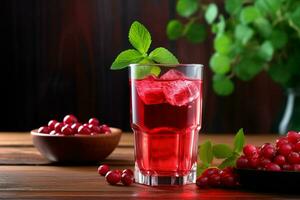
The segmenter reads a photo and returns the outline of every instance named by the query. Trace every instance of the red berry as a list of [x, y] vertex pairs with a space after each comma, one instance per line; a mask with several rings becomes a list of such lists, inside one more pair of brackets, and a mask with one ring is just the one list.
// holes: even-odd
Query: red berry
[[88, 123], [91, 124], [95, 126], [99, 126], [99, 120], [96, 118], [93, 118], [89, 119]]
[[48, 134], [52, 135], [56, 135], [56, 134], [55, 130], [53, 130]]
[[63, 120], [64, 123], [67, 124], [72, 124], [78, 122], [77, 118], [73, 115], [69, 114], [71, 115], [66, 115]]
[[49, 134], [51, 130], [50, 131], [49, 127], [45, 126], [43, 126], [38, 129], [38, 133], [40, 133]]
[[115, 171], [115, 172], [120, 174], [121, 177], [122, 173], [122, 170], [117, 169], [113, 171]]
[[110, 133], [111, 131], [109, 127], [105, 124], [104, 124], [100, 126], [101, 131], [99, 132], [102, 133]]
[[236, 162], [237, 169], [238, 168], [248, 168], [248, 159], [244, 156], [242, 156], [238, 158]]
[[263, 168], [265, 168], [266, 164], [271, 163], [271, 160], [270, 160], [266, 158], [261, 158], [259, 161], [259, 166]]
[[288, 144], [289, 142], [287, 138], [286, 137], [282, 137], [276, 140], [276, 147], [279, 147], [283, 144]]
[[274, 159], [274, 163], [280, 165], [280, 166], [285, 164], [285, 157], [282, 155], [277, 155]]
[[58, 122], [55, 120], [50, 120], [48, 123], [48, 127], [52, 130], [54, 130], [55, 126], [55, 124]]
[[236, 186], [236, 181], [233, 175], [228, 175], [221, 177], [221, 184], [226, 187], [232, 187]]
[[287, 158], [289, 163], [292, 164], [299, 164], [300, 162], [300, 157], [298, 153], [296, 152], [291, 152], [288, 156]]
[[88, 123], [84, 123], [83, 126], [88, 127], [90, 125]]
[[114, 185], [121, 181], [121, 177], [120, 173], [119, 173], [114, 170], [110, 171], [108, 171], [105, 176], [106, 180], [109, 184]]
[[293, 131], [289, 131], [287, 134], [287, 138], [289, 142], [293, 144], [297, 143], [300, 139], [300, 136], [297, 132]]
[[253, 169], [256, 169], [259, 165], [260, 163], [258, 157], [251, 157], [253, 158], [249, 158], [248, 161], [248, 166]]
[[274, 163], [269, 163], [265, 165], [265, 169], [269, 171], [281, 171], [281, 170], [280, 166]]
[[59, 122], [58, 121], [55, 125], [55, 129], [56, 133], [61, 133], [61, 130], [64, 125], [63, 123]]
[[263, 157], [271, 159], [272, 158], [275, 156], [276, 152], [275, 148], [272, 146], [267, 146], [261, 149], [261, 156], [263, 156]]
[[78, 132], [77, 130], [78, 134], [89, 135], [91, 134], [91, 130], [87, 127], [83, 125], [82, 125], [78, 128]]
[[124, 169], [122, 172], [122, 174], [126, 173], [132, 176], [134, 176], [134, 174], [132, 170], [130, 169]]
[[261, 150], [262, 149], [269, 147], [273, 147], [274, 146], [270, 143], [265, 143], [261, 146]]
[[201, 188], [204, 188], [209, 186], [208, 183], [208, 177], [204, 176], [199, 176], [201, 177], [198, 177], [196, 181], [196, 185]]
[[100, 165], [98, 168], [98, 173], [103, 176], [105, 176], [109, 170], [109, 166], [104, 164], [105, 165]]
[[123, 184], [124, 185], [128, 186], [132, 184], [134, 179], [133, 180], [133, 176], [129, 174], [125, 173], [124, 172], [121, 176], [121, 181]]
[[217, 187], [221, 185], [221, 178], [219, 174], [212, 174], [212, 175], [208, 177], [208, 181], [209, 185], [213, 187]]
[[282, 169], [286, 171], [290, 171], [293, 170], [293, 166], [289, 164], [284, 164], [283, 166], [282, 164]]
[[300, 153], [300, 141], [296, 143], [293, 148], [293, 151]]
[[87, 127], [94, 133], [101, 133], [101, 128], [98, 126], [91, 124]]
[[202, 174], [202, 176], [207, 176], [208, 177], [214, 174], [220, 174], [221, 170], [220, 172], [220, 169], [216, 168], [209, 168], [205, 170]]
[[255, 155], [256, 153], [257, 155], [257, 150], [255, 146], [250, 144], [247, 144], [243, 149], [243, 151], [246, 157], [249, 158]]
[[62, 134], [67, 135], [72, 135], [74, 133], [73, 130], [70, 125], [66, 124], [66, 125], [62, 127], [61, 132]]
[[79, 122], [72, 124], [71, 127], [73, 129], [74, 133], [78, 133], [78, 129], [81, 125], [81, 123], [77, 123]]
[[281, 155], [286, 156], [287, 156], [291, 153], [292, 149], [292, 146], [289, 144], [281, 144], [283, 145], [279, 146], [278, 151]]
[[300, 164], [296, 164], [292, 165], [291, 169], [294, 171], [300, 171]]
[[223, 169], [222, 172], [223, 173], [232, 174], [233, 172], [233, 167], [227, 167]]

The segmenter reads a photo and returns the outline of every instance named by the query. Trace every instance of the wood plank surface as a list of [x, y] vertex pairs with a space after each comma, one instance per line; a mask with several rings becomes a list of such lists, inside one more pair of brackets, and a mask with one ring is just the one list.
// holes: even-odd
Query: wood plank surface
[[[202, 190], [198, 188], [193, 184], [181, 187], [150, 187], [137, 184], [127, 187], [121, 185], [113, 186], [107, 184], [104, 178], [97, 174], [97, 164], [93, 164], [88, 166], [69, 166], [51, 163], [44, 159], [32, 145], [31, 139], [29, 133], [0, 133], [0, 199], [47, 199], [51, 200], [70, 199], [132, 199], [136, 198], [143, 199], [210, 199], [230, 200], [249, 199], [265, 200], [270, 199], [300, 199], [299, 195], [268, 193], [259, 193], [251, 191], [212, 189]], [[110, 156], [100, 163], [107, 163], [114, 169], [133, 168], [134, 163], [133, 142], [133, 134], [127, 133], [123, 133], [120, 144]], [[223, 143], [232, 144], [233, 134], [220, 135], [210, 134], [200, 134], [200, 142], [209, 139], [215, 143]], [[258, 136], [248, 135], [247, 142], [259, 145], [267, 141], [273, 142], [277, 135], [262, 135]], [[8, 141], [12, 141], [11, 146]]]

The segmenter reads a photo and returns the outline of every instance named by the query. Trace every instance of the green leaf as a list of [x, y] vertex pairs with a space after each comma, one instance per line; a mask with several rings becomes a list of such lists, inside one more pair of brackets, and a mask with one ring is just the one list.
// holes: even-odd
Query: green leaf
[[136, 21], [131, 25], [129, 32], [129, 40], [133, 47], [134, 47], [142, 54], [146, 54], [151, 44], [151, 36], [148, 30], [140, 23]]
[[254, 26], [257, 30], [258, 32], [262, 37], [267, 38], [271, 35], [272, 31], [272, 26], [269, 21], [266, 18], [261, 17], [257, 18], [254, 22]]
[[237, 158], [238, 158], [238, 157], [234, 155], [230, 157], [225, 159], [226, 160], [221, 161], [223, 162], [218, 166], [219, 169], [223, 169], [227, 167], [235, 167]]
[[204, 41], [206, 37], [206, 30], [204, 25], [197, 23], [188, 23], [185, 28], [185, 36], [187, 40], [193, 43], [198, 43]]
[[157, 66], [152, 66], [151, 71], [150, 69], [150, 74], [152, 74], [156, 76], [160, 76], [159, 75], [161, 72], [161, 68]]
[[229, 14], [233, 15], [237, 14], [240, 9], [241, 9], [243, 1], [241, 0], [226, 0], [225, 3], [225, 9]]
[[232, 80], [227, 77], [223, 75], [221, 75], [215, 74], [213, 78], [213, 88], [216, 93], [221, 96], [226, 96], [232, 94], [234, 90], [234, 85], [232, 81]]
[[245, 142], [245, 138], [243, 129], [241, 128], [237, 133], [235, 136], [234, 141], [234, 152], [240, 153], [243, 149], [244, 144]]
[[203, 163], [204, 165], [208, 165], [212, 162], [213, 158], [212, 145], [210, 141], [207, 141], [203, 143], [200, 147], [199, 156], [200, 154], [200, 159]]
[[288, 85], [287, 84], [291, 78], [292, 74], [290, 70], [287, 70], [286, 66], [283, 64], [279, 63], [275, 63], [269, 68], [268, 73], [273, 80], [278, 83], [284, 86]]
[[220, 21], [216, 24], [216, 28], [215, 33], [218, 35], [220, 35], [224, 33], [226, 25], [226, 23], [223, 15], [220, 15], [219, 20]]
[[124, 51], [120, 53], [114, 61], [111, 66], [111, 69], [116, 70], [121, 69], [126, 67], [130, 64], [137, 63], [143, 60], [143, 55], [139, 52], [133, 49], [129, 49], [129, 50]]
[[224, 144], [215, 144], [217, 145], [213, 145], [213, 153], [214, 157], [219, 158], [227, 158], [231, 156], [232, 154], [232, 150], [228, 145]]
[[221, 34], [223, 35], [219, 35], [215, 38], [214, 43], [214, 48], [218, 53], [223, 54], [225, 55], [229, 53], [232, 47], [232, 42], [231, 38], [227, 35], [225, 34]]
[[216, 19], [218, 12], [218, 8], [216, 4], [214, 3], [210, 3], [207, 8], [207, 9], [205, 13], [205, 18], [208, 24], [212, 24], [212, 22]]
[[260, 13], [258, 9], [256, 7], [252, 6], [248, 6], [244, 8], [243, 8], [240, 15], [240, 19], [243, 24], [247, 24], [252, 22], [259, 17], [260, 17]]
[[259, 57], [263, 60], [268, 61], [270, 61], [272, 59], [274, 51], [274, 49], [271, 42], [269, 41], [265, 41], [261, 46], [258, 52]]
[[170, 40], [174, 40], [178, 39], [182, 35], [184, 27], [183, 25], [180, 21], [176, 20], [172, 20], [168, 23], [167, 28], [167, 35]]
[[248, 81], [251, 79], [263, 70], [263, 63], [259, 60], [257, 58], [247, 57], [242, 57], [239, 63], [234, 66], [233, 70], [238, 78], [244, 81]]
[[290, 17], [290, 19], [293, 23], [294, 24], [300, 29], [300, 7], [297, 7], [293, 12]]
[[235, 29], [235, 33], [234, 34], [236, 39], [240, 41], [243, 45], [247, 44], [247, 43], [252, 37], [254, 33], [254, 31], [249, 27], [245, 25], [237, 25]]
[[267, 15], [271, 14], [269, 15], [275, 16], [277, 11], [278, 11], [280, 7], [282, 2], [279, 0], [256, 0], [255, 2], [255, 6], [263, 15]]
[[149, 54], [149, 58], [155, 61], [156, 62], [164, 64], [177, 64], [179, 63], [177, 59], [171, 52], [166, 49], [162, 47], [159, 47], [155, 49]]
[[176, 7], [176, 10], [179, 15], [183, 17], [189, 17], [195, 13], [198, 9], [199, 5], [198, 0], [178, 0]]
[[275, 49], [279, 49], [283, 47], [287, 44], [288, 40], [288, 36], [287, 35], [284, 31], [278, 30], [273, 30], [270, 37], [270, 40], [272, 44]]
[[216, 53], [211, 57], [210, 62], [210, 66], [213, 72], [215, 72], [217, 74], [225, 74], [230, 71], [230, 62], [231, 62], [230, 58], [225, 55], [221, 55], [221, 54]]

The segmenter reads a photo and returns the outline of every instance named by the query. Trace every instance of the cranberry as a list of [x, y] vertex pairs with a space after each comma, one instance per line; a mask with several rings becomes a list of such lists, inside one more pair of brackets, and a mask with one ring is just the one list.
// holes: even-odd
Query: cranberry
[[223, 186], [228, 187], [234, 187], [236, 185], [236, 181], [233, 175], [229, 175], [228, 173], [228, 175], [221, 177], [221, 182]]
[[55, 126], [55, 124], [58, 122], [55, 120], [50, 120], [48, 123], [48, 127], [52, 130], [54, 130]]
[[293, 170], [293, 166], [289, 164], [284, 164], [283, 166], [282, 164], [282, 169], [286, 171], [290, 171]]
[[292, 146], [289, 144], [281, 144], [283, 145], [279, 146], [278, 151], [280, 154], [284, 156], [288, 156], [292, 150]]
[[52, 135], [56, 135], [56, 131], [54, 130], [53, 130], [48, 134]]
[[48, 126], [43, 126], [38, 129], [38, 133], [40, 133], [49, 134], [51, 130], [50, 129]]
[[94, 133], [101, 133], [101, 128], [98, 126], [91, 124], [87, 127]]
[[89, 119], [88, 123], [91, 124], [95, 126], [99, 126], [99, 120], [96, 118], [93, 118]]
[[223, 169], [222, 172], [222, 173], [226, 173], [231, 174], [233, 173], [233, 167], [227, 167]]
[[238, 168], [248, 168], [248, 159], [244, 156], [242, 156], [238, 158], [236, 162], [237, 169]]
[[269, 147], [273, 147], [274, 146], [270, 143], [265, 143], [261, 146], [261, 150], [262, 149]]
[[130, 169], [124, 169], [122, 172], [122, 174], [126, 173], [132, 176], [134, 175], [133, 171]]
[[289, 131], [287, 134], [287, 138], [289, 142], [294, 144], [298, 142], [300, 138], [300, 136], [297, 132], [293, 131]]
[[63, 126], [62, 130], [61, 128], [61, 133], [65, 135], [72, 135], [74, 133], [73, 130], [70, 125], [66, 124], [67, 125]]
[[214, 174], [220, 174], [220, 170], [217, 168], [209, 168], [205, 170], [202, 174], [202, 176], [207, 176], [208, 177]]
[[243, 149], [243, 151], [246, 157], [249, 158], [255, 155], [256, 153], [257, 155], [257, 150], [255, 146], [250, 144], [246, 145]]
[[269, 171], [280, 171], [281, 170], [280, 166], [274, 163], [269, 163], [265, 165], [265, 169]]
[[275, 156], [276, 152], [275, 148], [272, 146], [266, 146], [266, 147], [261, 149], [261, 156], [263, 156], [263, 157], [271, 159], [272, 158]]
[[122, 184], [128, 186], [132, 184], [134, 179], [133, 180], [133, 176], [129, 174], [125, 173], [124, 172], [121, 176], [121, 180]]
[[66, 115], [63, 120], [64, 123], [67, 124], [72, 124], [78, 122], [77, 118], [73, 115], [69, 114], [71, 115]]
[[72, 124], [71, 127], [73, 129], [74, 133], [77, 133], [78, 131], [78, 129], [81, 125], [81, 123], [77, 123], [79, 122]]
[[63, 123], [59, 122], [58, 121], [55, 125], [55, 129], [56, 133], [61, 133], [61, 130], [64, 125]]
[[84, 123], [83, 126], [88, 127], [90, 125], [88, 123]]
[[78, 128], [78, 132], [77, 130], [78, 134], [88, 135], [91, 134], [91, 130], [87, 127], [86, 127], [83, 125], [82, 125]]
[[109, 127], [105, 124], [104, 124], [100, 126], [101, 131], [99, 132], [104, 133], [110, 133], [111, 131]]
[[300, 141], [296, 143], [293, 148], [293, 151], [300, 153]]
[[283, 144], [288, 144], [289, 142], [287, 138], [286, 137], [282, 137], [276, 140], [276, 147], [279, 147]]
[[289, 163], [292, 164], [299, 164], [300, 162], [300, 157], [298, 153], [296, 152], [292, 152], [288, 155], [288, 159], [287, 157]]
[[115, 172], [120, 174], [121, 177], [122, 173], [122, 170], [117, 169], [113, 171], [115, 171]]
[[271, 163], [271, 160], [270, 160], [266, 158], [261, 158], [259, 162], [259, 166], [263, 168], [265, 168], [266, 164]]
[[201, 177], [198, 177], [196, 181], [196, 185], [200, 187], [201, 188], [209, 187], [208, 186], [208, 177], [204, 176], [199, 176]]
[[253, 158], [249, 158], [248, 161], [248, 166], [251, 168], [256, 169], [259, 165], [260, 163], [258, 157], [251, 157]]
[[212, 175], [208, 177], [208, 182], [210, 186], [217, 187], [221, 185], [221, 178], [219, 174], [212, 174]]
[[105, 176], [106, 180], [109, 184], [114, 185], [121, 181], [121, 177], [120, 173], [119, 173], [114, 170], [110, 171], [108, 171]]
[[98, 173], [103, 176], [105, 176], [109, 170], [109, 166], [104, 164], [105, 165], [100, 165], [98, 168]]
[[296, 164], [292, 165], [291, 169], [294, 171], [300, 171], [300, 164]]
[[280, 165], [286, 164], [285, 163], [285, 157], [282, 155], [277, 155], [274, 159], [274, 163]]

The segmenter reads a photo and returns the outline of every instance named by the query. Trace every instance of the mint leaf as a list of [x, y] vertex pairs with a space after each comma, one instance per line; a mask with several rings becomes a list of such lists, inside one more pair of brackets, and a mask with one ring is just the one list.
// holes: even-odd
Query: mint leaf
[[275, 49], [279, 49], [285, 46], [288, 41], [288, 37], [287, 33], [281, 30], [279, 30], [275, 29], [277, 30], [273, 30], [270, 37], [270, 41], [271, 41], [273, 46]]
[[233, 15], [237, 14], [241, 7], [243, 3], [243, 1], [241, 0], [226, 0], [225, 3], [225, 10], [229, 13]]
[[210, 24], [216, 19], [218, 12], [218, 8], [216, 4], [214, 3], [210, 3], [207, 8], [206, 12], [205, 13], [205, 18], [208, 24]]
[[213, 88], [216, 93], [221, 96], [226, 96], [231, 94], [234, 90], [234, 85], [231, 79], [230, 79], [224, 75], [215, 74], [213, 78]]
[[200, 147], [200, 151], [199, 153], [200, 159], [203, 163], [203, 165], [208, 165], [212, 162], [213, 158], [212, 145], [210, 141], [207, 141], [203, 143]]
[[236, 26], [234, 36], [235, 34], [235, 38], [238, 40], [244, 45], [251, 39], [254, 34], [254, 31], [249, 27], [245, 25], [240, 25], [240, 24]]
[[218, 168], [223, 169], [227, 167], [235, 167], [236, 161], [236, 160], [238, 156], [234, 155], [231, 155], [233, 156], [227, 158], [224, 160], [223, 161], [218, 167]]
[[241, 56], [239, 64], [238, 62], [233, 69], [233, 70], [238, 78], [244, 81], [249, 81], [263, 70], [264, 62], [261, 61], [261, 60], [254, 57], [242, 57]]
[[232, 47], [232, 41], [230, 37], [225, 34], [220, 34], [222, 35], [217, 36], [214, 41], [214, 48], [217, 52], [221, 54], [225, 54], [225, 55], [229, 53]]
[[270, 14], [273, 16], [275, 16], [277, 11], [279, 10], [281, 5], [283, 1], [277, 0], [256, 0], [255, 3], [255, 7], [259, 9], [261, 13], [265, 15]]
[[232, 150], [228, 145], [224, 144], [215, 144], [217, 145], [213, 145], [213, 153], [214, 157], [219, 158], [227, 158], [231, 156], [232, 154]]
[[210, 62], [210, 66], [213, 72], [215, 72], [217, 74], [225, 74], [230, 71], [230, 64], [231, 60], [228, 56], [217, 53], [216, 53], [211, 57]]
[[149, 58], [156, 62], [164, 64], [177, 64], [179, 63], [177, 59], [171, 52], [166, 49], [162, 47], [159, 47], [155, 49], [149, 54]]
[[245, 138], [243, 129], [241, 128], [237, 133], [235, 136], [234, 141], [234, 147], [233, 151], [238, 153], [242, 151], [245, 141]]
[[129, 64], [141, 62], [139, 61], [143, 60], [143, 57], [141, 53], [133, 49], [129, 49], [129, 50], [124, 51], [120, 53], [114, 61], [111, 66], [111, 69], [116, 70], [124, 68], [128, 66]]
[[254, 26], [257, 30], [259, 34], [265, 38], [267, 38], [271, 35], [272, 31], [272, 26], [268, 20], [267, 18], [260, 17], [258, 18], [254, 21]]
[[167, 30], [166, 30], [168, 38], [171, 40], [175, 40], [179, 38], [182, 35], [184, 27], [182, 23], [180, 21], [176, 20], [172, 20], [168, 23], [167, 28]]
[[198, 0], [180, 0], [177, 2], [176, 9], [177, 13], [181, 16], [184, 17], [188, 17], [194, 14], [198, 9], [199, 5]]
[[263, 60], [268, 61], [270, 61], [272, 59], [274, 51], [274, 49], [271, 42], [269, 41], [265, 41], [261, 46], [258, 52], [259, 57]]
[[129, 40], [133, 47], [134, 47], [142, 54], [146, 54], [151, 44], [151, 36], [148, 30], [140, 23], [136, 21], [131, 25], [129, 32]]
[[206, 29], [204, 25], [203, 24], [192, 22], [194, 23], [188, 23], [185, 28], [185, 36], [187, 40], [193, 43], [196, 43], [203, 42], [206, 37]]
[[247, 24], [252, 22], [259, 17], [260, 17], [260, 13], [258, 9], [256, 7], [252, 6], [248, 6], [244, 8], [243, 8], [241, 12], [240, 19], [243, 24]]

